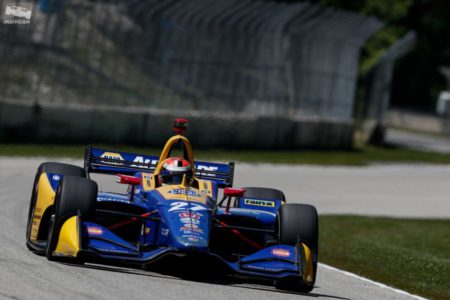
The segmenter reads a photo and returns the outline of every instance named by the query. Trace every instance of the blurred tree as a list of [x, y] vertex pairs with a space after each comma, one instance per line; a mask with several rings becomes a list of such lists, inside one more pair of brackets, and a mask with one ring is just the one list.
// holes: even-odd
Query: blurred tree
[[[367, 15], [375, 16], [386, 23], [386, 26], [367, 42], [362, 51], [360, 72], [363, 76], [376, 64], [381, 56], [394, 42], [408, 31], [413, 29], [417, 34], [417, 43], [411, 52], [396, 63], [393, 77], [391, 102], [393, 106], [424, 110], [434, 110], [436, 98], [440, 90], [445, 89], [445, 81], [438, 68], [443, 65], [450, 66], [450, 1], [442, 0], [368, 0], [364, 1], [358, 0], [310, 0], [309, 2], [361, 13]], [[284, 0], [280, 2], [300, 2], [303, 0]]]
[[407, 18], [406, 27], [416, 31], [417, 35], [417, 43], [412, 52], [397, 62], [394, 75], [392, 89], [392, 105], [397, 106], [425, 110], [434, 110], [436, 99], [440, 90], [445, 89], [445, 80], [439, 72], [439, 67], [443, 65], [450, 65], [450, 22], [448, 21], [450, 16], [450, 1], [446, 1], [416, 0], [409, 11]]

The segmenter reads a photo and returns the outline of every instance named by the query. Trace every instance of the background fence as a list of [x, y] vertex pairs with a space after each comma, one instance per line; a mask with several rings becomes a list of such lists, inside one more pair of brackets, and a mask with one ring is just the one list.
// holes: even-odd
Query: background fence
[[[2, 25], [0, 33], [0, 101], [12, 103], [38, 103], [42, 105], [62, 105], [100, 107], [120, 106], [124, 110], [154, 111], [170, 113], [175, 110], [193, 113], [212, 113], [221, 115], [283, 118], [291, 120], [315, 120], [319, 122], [352, 123], [360, 48], [366, 39], [381, 27], [381, 23], [375, 19], [306, 3], [290, 4], [267, 1], [239, 0], [133, 0], [97, 1], [61, 0], [53, 3], [46, 1], [35, 2], [31, 25]], [[4, 7], [7, 0], [0, 0]]]

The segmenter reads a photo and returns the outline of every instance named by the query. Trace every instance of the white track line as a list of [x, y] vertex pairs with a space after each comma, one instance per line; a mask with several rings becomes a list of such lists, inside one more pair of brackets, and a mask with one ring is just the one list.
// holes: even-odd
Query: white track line
[[391, 287], [382, 283], [377, 282], [358, 275], [347, 271], [341, 270], [331, 266], [321, 263], [319, 263], [319, 265], [327, 269], [339, 272], [350, 277], [356, 278], [363, 281], [373, 284], [382, 288], [385, 288], [394, 292], [408, 296], [414, 299], [421, 300], [429, 300], [427, 299], [417, 295], [411, 294], [405, 291]]

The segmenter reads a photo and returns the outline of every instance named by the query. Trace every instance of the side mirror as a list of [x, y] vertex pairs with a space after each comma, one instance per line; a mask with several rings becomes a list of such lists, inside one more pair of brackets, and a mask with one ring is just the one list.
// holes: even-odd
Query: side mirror
[[121, 174], [117, 174], [116, 177], [116, 182], [120, 184], [138, 185], [141, 183], [141, 178], [136, 177], [134, 176], [130, 176]]
[[225, 196], [234, 197], [243, 197], [246, 191], [245, 189], [233, 188], [225, 188], [224, 190], [224, 194]]
[[227, 205], [225, 211], [225, 213], [229, 213], [229, 211], [231, 203], [231, 199], [234, 197], [243, 197], [246, 191], [245, 189], [231, 188], [225, 188], [224, 191], [224, 198], [228, 198], [227, 201]]
[[139, 185], [141, 182], [141, 178], [135, 177], [136, 176], [131, 176], [120, 174], [116, 174], [116, 182], [120, 184], [126, 184], [130, 185], [129, 191], [129, 195], [128, 195], [130, 203], [131, 202], [133, 202], [135, 193], [134, 186]]

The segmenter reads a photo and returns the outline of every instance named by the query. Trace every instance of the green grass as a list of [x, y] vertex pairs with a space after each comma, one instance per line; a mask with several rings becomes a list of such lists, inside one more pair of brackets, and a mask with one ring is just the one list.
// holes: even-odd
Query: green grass
[[319, 261], [407, 291], [416, 294], [434, 299], [450, 299], [450, 220], [393, 219], [389, 218], [350, 216], [327, 216], [320, 216], [320, 246]]
[[[220, 150], [197, 150], [194, 148], [195, 159], [260, 163], [297, 164], [332, 165], [349, 165], [360, 166], [367, 165], [371, 163], [407, 163], [411, 162], [422, 163], [450, 164], [450, 155], [395, 148], [382, 148], [366, 146], [359, 146], [353, 150], [347, 151], [246, 151]], [[39, 145], [33, 144], [29, 145], [17, 144], [0, 144], [0, 156], [26, 156], [65, 157], [82, 158], [84, 154], [84, 146], [52, 145]], [[101, 147], [123, 151], [128, 151], [136, 153], [143, 153], [159, 155], [161, 148], [141, 148], [125, 146], [120, 146], [102, 145]]]

